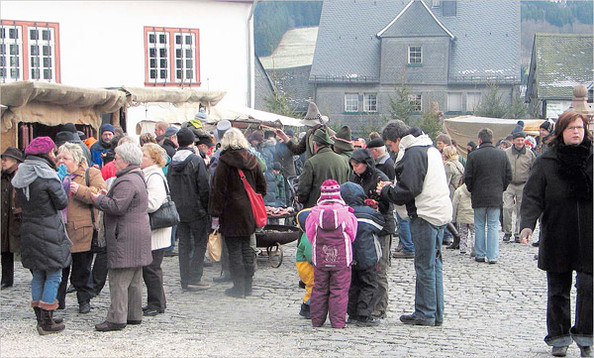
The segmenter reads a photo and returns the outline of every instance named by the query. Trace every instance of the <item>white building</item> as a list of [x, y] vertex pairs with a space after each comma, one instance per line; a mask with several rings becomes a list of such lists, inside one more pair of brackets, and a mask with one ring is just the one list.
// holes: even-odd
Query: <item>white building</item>
[[1, 26], [0, 31], [0, 83], [22, 80], [39, 80], [83, 87], [199, 87], [204, 89], [227, 91], [223, 103], [241, 106], [253, 106], [253, 46], [252, 1], [201, 0], [203, 1], [0, 1]]

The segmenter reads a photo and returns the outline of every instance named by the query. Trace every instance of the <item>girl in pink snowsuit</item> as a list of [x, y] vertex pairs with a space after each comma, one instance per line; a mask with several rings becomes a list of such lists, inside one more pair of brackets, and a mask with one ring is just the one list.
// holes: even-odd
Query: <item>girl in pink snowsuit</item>
[[333, 328], [344, 328], [348, 301], [348, 293], [351, 279], [352, 243], [355, 239], [357, 231], [357, 220], [350, 207], [345, 204], [340, 195], [340, 185], [334, 180], [325, 180], [321, 187], [321, 193], [317, 206], [313, 207], [306, 221], [306, 236], [312, 244], [312, 263], [314, 267], [314, 285], [311, 296], [310, 310], [313, 327], [319, 327], [323, 325], [329, 312], [330, 321]]

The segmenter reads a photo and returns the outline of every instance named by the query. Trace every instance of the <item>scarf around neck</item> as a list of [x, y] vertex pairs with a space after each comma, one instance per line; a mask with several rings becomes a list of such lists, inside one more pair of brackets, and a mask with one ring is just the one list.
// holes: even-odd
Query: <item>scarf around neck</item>
[[56, 171], [48, 165], [45, 160], [41, 158], [29, 157], [24, 162], [19, 165], [19, 169], [11, 182], [14, 187], [18, 189], [23, 189], [26, 199], [29, 200], [30, 194], [29, 185], [39, 178], [60, 181]]

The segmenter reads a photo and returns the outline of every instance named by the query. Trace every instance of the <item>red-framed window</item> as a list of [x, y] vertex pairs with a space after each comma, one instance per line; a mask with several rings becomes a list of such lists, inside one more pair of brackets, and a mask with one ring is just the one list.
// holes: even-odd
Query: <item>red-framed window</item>
[[200, 76], [199, 29], [153, 27], [145, 26], [144, 30], [145, 52], [145, 86], [176, 86], [180, 87], [189, 86], [200, 86]]
[[0, 20], [0, 79], [2, 83], [26, 80], [43, 81], [61, 83], [60, 70], [60, 37], [58, 23], [25, 21], [7, 20]]

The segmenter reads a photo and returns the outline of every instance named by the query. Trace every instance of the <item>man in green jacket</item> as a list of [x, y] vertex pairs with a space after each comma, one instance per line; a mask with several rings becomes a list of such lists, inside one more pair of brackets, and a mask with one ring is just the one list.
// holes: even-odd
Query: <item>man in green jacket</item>
[[315, 155], [310, 158], [305, 162], [304, 169], [300, 177], [297, 192], [298, 201], [306, 208], [315, 206], [320, 195], [320, 187], [323, 182], [328, 179], [334, 179], [340, 184], [347, 182], [349, 179], [351, 171], [350, 166], [346, 158], [333, 152], [330, 146], [335, 143], [330, 137], [326, 128], [320, 128], [313, 134], [314, 147]]

